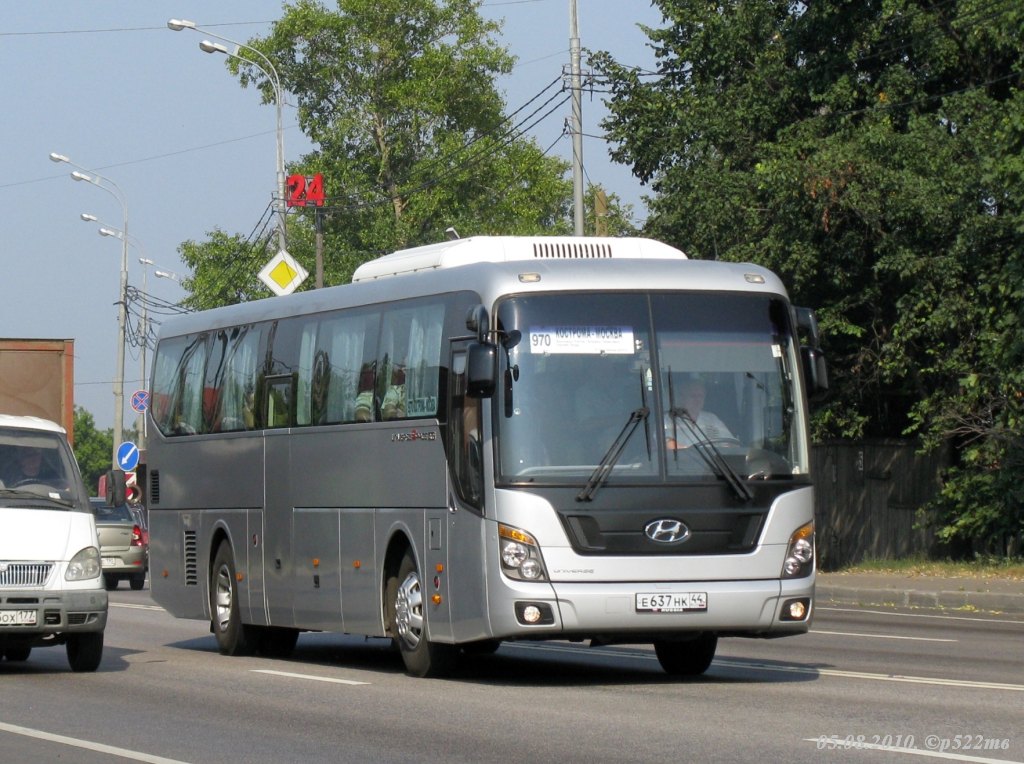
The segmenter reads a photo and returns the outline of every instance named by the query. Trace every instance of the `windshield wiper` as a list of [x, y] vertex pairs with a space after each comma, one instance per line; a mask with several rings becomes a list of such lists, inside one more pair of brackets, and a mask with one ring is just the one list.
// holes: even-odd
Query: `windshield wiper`
[[[671, 408], [670, 413], [674, 424], [677, 420], [684, 424], [693, 442], [690, 447], [695, 449], [708, 466], [718, 475], [727, 481], [740, 500], [747, 502], [753, 500], [753, 493], [724, 458], [720, 450], [699, 426], [685, 409], [679, 409]], [[675, 453], [678, 459], [678, 449]]]
[[631, 412], [629, 418], [618, 435], [602, 458], [597, 467], [591, 475], [586, 485], [576, 497], [577, 501], [590, 501], [595, 493], [606, 481], [630, 438], [637, 428], [641, 421], [646, 422], [650, 412], [648, 407], [644, 406]]

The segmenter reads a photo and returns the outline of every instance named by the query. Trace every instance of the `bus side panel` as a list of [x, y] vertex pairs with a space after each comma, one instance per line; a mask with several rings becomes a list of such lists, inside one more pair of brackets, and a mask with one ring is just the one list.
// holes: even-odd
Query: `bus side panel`
[[[208, 618], [209, 565], [213, 554], [211, 533], [217, 518], [225, 516], [218, 510], [241, 511], [241, 521], [233, 528], [237, 569], [246, 573], [244, 588], [253, 575], [246, 567], [245, 539], [251, 537], [244, 518], [246, 514], [263, 510], [263, 438], [238, 435], [218, 435], [195, 438], [164, 438], [154, 427], [148, 443], [147, 458], [151, 466], [150, 479], [158, 485], [158, 501], [151, 501], [148, 508], [151, 527], [150, 565], [153, 599], [175, 616], [185, 618]], [[253, 607], [243, 587], [242, 603]]]
[[340, 570], [343, 620], [345, 632], [372, 635], [383, 635], [379, 570], [379, 560], [374, 539], [374, 511], [370, 509], [343, 509], [340, 514]]
[[199, 562], [198, 554], [199, 544], [198, 512], [150, 511], [151, 592], [153, 599], [175, 617], [202, 619], [208, 618], [207, 585], [202, 579], [208, 568]]
[[305, 628], [327, 630], [344, 630], [342, 615], [342, 596], [339, 552], [340, 548], [339, 513], [336, 509], [316, 508], [295, 508], [293, 516], [294, 537], [295, 597], [294, 613], [295, 625]]
[[[343, 627], [348, 633], [383, 635], [382, 570], [388, 540], [392, 538], [391, 513], [393, 509], [405, 523], [401, 532], [416, 549], [422, 566], [425, 546], [424, 511], [447, 506], [447, 465], [438, 425], [435, 421], [404, 421], [391, 424], [347, 425], [342, 428], [311, 428], [292, 430], [290, 457], [290, 491], [294, 506], [306, 509], [333, 508], [339, 511], [338, 545]], [[307, 596], [305, 572], [296, 571], [304, 585], [294, 590], [298, 601]], [[430, 560], [431, 572], [437, 562], [443, 562], [443, 546]], [[268, 447], [268, 507], [271, 477], [270, 452]], [[374, 514], [385, 507], [389, 518], [383, 521]], [[426, 583], [431, 581], [434, 573], [420, 569]], [[342, 629], [341, 618], [333, 629]], [[297, 545], [300, 530], [296, 528]]]
[[[262, 541], [264, 534], [264, 512], [261, 508], [247, 511], [247, 533], [244, 539], [238, 539], [238, 545], [244, 545], [246, 552], [246, 566], [247, 574], [240, 586], [247, 595], [242, 601], [247, 603], [247, 609], [243, 611], [242, 618], [244, 622], [256, 625], [266, 625], [270, 624], [264, 587], [265, 573], [264, 546]], [[236, 548], [236, 554], [242, 555], [242, 546]]]
[[263, 537], [264, 553], [264, 585], [270, 624], [280, 626], [294, 626], [293, 593], [293, 583], [295, 579], [293, 549], [293, 500], [291, 474], [291, 434], [289, 430], [268, 430], [265, 437], [266, 505], [264, 517], [265, 528]]
[[[491, 637], [491, 629], [486, 592], [486, 553], [490, 551], [485, 530], [488, 523], [482, 517], [468, 510], [460, 508], [448, 514], [447, 565], [447, 595], [450, 606], [454, 641], [459, 642], [480, 640]], [[496, 543], [493, 550], [497, 554]]]

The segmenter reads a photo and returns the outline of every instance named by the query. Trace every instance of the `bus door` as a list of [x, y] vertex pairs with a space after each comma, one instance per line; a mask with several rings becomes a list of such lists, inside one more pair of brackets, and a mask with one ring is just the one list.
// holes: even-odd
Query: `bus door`
[[489, 442], [490, 428], [483, 415], [482, 400], [466, 396], [466, 342], [455, 342], [452, 349], [450, 366], [447, 440], [446, 447], [450, 479], [447, 550], [450, 612], [454, 638], [459, 641], [487, 638], [489, 634], [485, 583], [484, 552], [487, 543], [484, 513], [485, 455], [491, 452], [484, 445]]

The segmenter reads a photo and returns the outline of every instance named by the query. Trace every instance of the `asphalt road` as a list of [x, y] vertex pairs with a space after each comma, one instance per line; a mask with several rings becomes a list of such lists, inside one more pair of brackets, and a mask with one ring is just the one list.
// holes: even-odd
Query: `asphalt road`
[[506, 644], [494, 655], [470, 659], [455, 677], [441, 681], [409, 678], [387, 642], [329, 634], [303, 634], [292, 660], [220, 657], [205, 622], [175, 620], [151, 603], [147, 593], [114, 591], [103, 664], [96, 674], [71, 674], [62, 648], [37, 649], [26, 663], [0, 662], [0, 761], [147, 762], [401, 762], [848, 761], [853, 762], [1024, 761], [1024, 617], [1010, 615], [955, 614], [839, 605], [819, 608], [811, 634], [777, 641], [722, 639], [715, 662], [705, 677], [683, 682], [666, 678], [648, 646], [594, 648], [564, 643]]

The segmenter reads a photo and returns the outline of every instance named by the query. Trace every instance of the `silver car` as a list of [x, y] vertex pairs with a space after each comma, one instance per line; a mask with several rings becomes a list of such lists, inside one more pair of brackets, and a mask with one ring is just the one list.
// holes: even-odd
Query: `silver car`
[[148, 566], [148, 533], [142, 520], [137, 518], [128, 505], [109, 506], [101, 499], [91, 499], [100, 545], [100, 552], [103, 576], [107, 590], [115, 590], [122, 579], [127, 579], [132, 590], [140, 590], [144, 587]]

